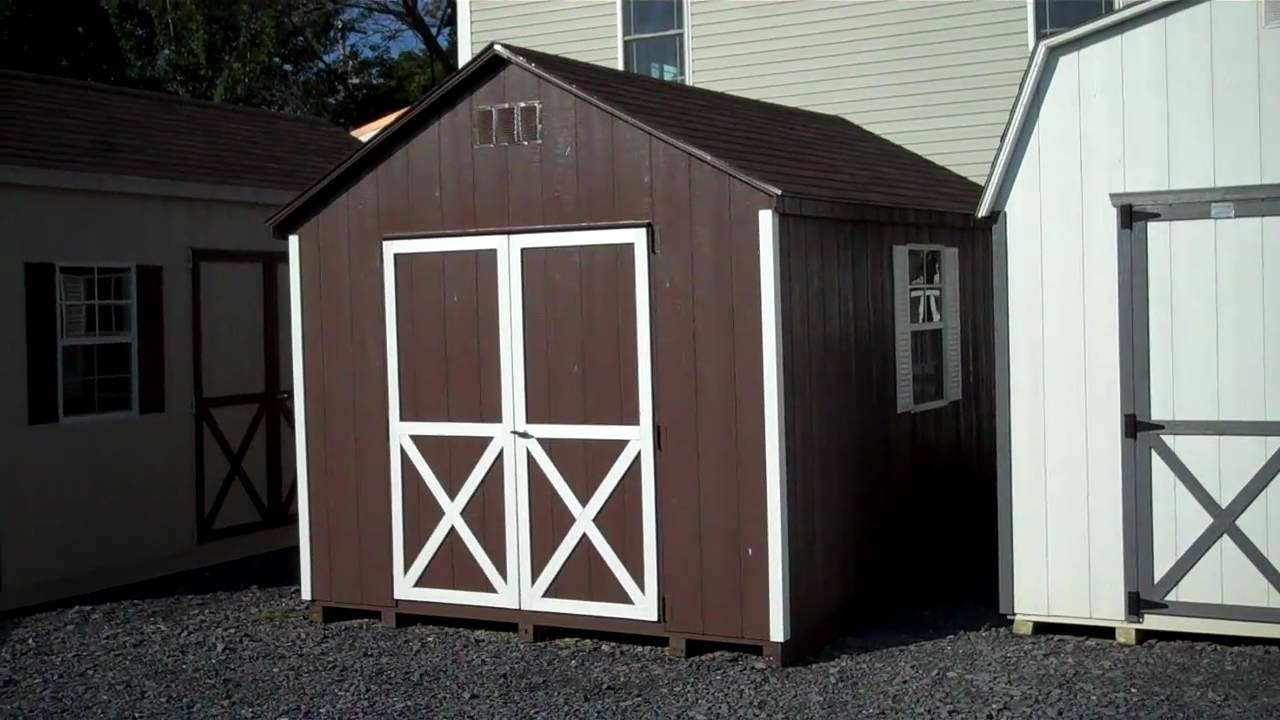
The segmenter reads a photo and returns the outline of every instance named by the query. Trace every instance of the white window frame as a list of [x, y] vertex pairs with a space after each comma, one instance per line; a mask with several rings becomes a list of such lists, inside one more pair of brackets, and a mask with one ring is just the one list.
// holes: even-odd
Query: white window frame
[[[137, 416], [139, 405], [139, 390], [137, 316], [137, 265], [125, 263], [84, 261], [76, 262], [55, 263], [54, 303], [57, 311], [56, 330], [58, 340], [57, 357], [58, 418], [60, 423], [74, 423]], [[125, 342], [126, 338], [130, 346], [131, 397], [129, 410], [65, 415], [63, 362], [64, 348], [71, 346], [118, 344]], [[96, 281], [97, 272], [103, 270], [126, 270], [129, 276], [129, 333], [103, 338], [66, 338], [63, 330], [64, 304], [62, 293], [62, 281], [63, 271], [68, 268], [94, 268]]]
[[623, 7], [628, 0], [615, 0], [615, 16], [617, 68], [626, 72], [625, 40], [674, 35], [678, 32], [682, 34], [684, 41], [682, 45], [684, 69], [682, 83], [688, 85], [693, 85], [691, 12], [692, 0], [681, 0], [681, 6], [683, 29], [679, 31], [674, 30], [654, 33], [624, 36]]
[[[894, 293], [904, 295], [908, 313], [907, 330], [910, 338], [914, 338], [914, 333], [938, 330], [942, 335], [942, 371], [940, 381], [941, 398], [919, 403], [915, 401], [915, 377], [913, 371], [911, 376], [912, 388], [912, 401], [909, 411], [913, 413], [926, 411], [944, 407], [957, 400], [947, 398], [947, 381], [952, 369], [952, 359], [949, 355], [947, 345], [948, 334], [951, 329], [947, 322], [946, 302], [947, 298], [947, 246], [939, 244], [908, 243], [904, 246], [907, 251], [908, 274], [906, 287], [894, 287]], [[932, 322], [918, 323], [910, 315], [910, 292], [914, 287], [910, 281], [910, 260], [912, 251], [930, 251], [937, 252], [939, 256], [940, 283], [926, 283], [923, 287], [934, 287], [938, 288], [939, 306], [939, 320]]]

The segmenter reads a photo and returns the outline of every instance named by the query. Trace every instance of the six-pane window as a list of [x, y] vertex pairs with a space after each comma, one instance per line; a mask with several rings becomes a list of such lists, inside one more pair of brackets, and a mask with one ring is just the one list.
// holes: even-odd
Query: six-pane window
[[622, 26], [622, 50], [625, 70], [665, 80], [684, 82], [686, 77], [685, 58], [685, 37], [683, 0], [620, 0], [620, 10]]
[[134, 407], [135, 354], [134, 349], [134, 275], [132, 267], [84, 266], [61, 266], [58, 270], [58, 308], [60, 348], [60, 399], [62, 416], [67, 417], [132, 411]]

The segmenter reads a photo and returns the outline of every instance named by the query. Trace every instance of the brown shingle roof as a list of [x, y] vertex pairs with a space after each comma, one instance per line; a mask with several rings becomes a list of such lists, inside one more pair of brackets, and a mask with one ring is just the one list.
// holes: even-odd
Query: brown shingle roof
[[804, 110], [665, 81], [504, 44], [506, 50], [565, 83], [648, 126], [703, 151], [786, 194], [859, 203], [972, 213], [982, 188], [966, 178], [841, 117]]
[[356, 139], [325, 121], [156, 93], [0, 70], [0, 165], [13, 165], [216, 184], [298, 191], [308, 186], [361, 145]]
[[492, 44], [379, 133], [363, 147], [268, 220], [277, 233], [289, 232], [328, 198], [340, 192], [416, 132], [422, 123], [433, 118], [434, 106], [469, 90], [483, 67], [500, 62], [511, 62], [671, 141], [770, 193], [850, 203], [972, 214], [982, 188], [966, 178], [842, 118], [654, 79], [503, 44]]

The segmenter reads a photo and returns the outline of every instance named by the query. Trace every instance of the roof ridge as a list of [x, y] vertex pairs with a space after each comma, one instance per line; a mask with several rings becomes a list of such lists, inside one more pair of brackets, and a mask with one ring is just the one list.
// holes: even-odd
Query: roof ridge
[[524, 54], [552, 57], [557, 61], [586, 67], [592, 69], [625, 76], [629, 82], [638, 79], [642, 82], [654, 84], [668, 91], [672, 88], [680, 88], [680, 91], [723, 99], [735, 102], [764, 105], [789, 111], [821, 118], [829, 121], [848, 120], [840, 116], [785, 104], [739, 95], [702, 86], [683, 83], [675, 83], [642, 74], [587, 62], [565, 56], [554, 55], [501, 42], [497, 42], [492, 44], [507, 49], [532, 65], [538, 64]]
[[277, 111], [249, 106], [190, 97], [163, 91], [149, 90], [95, 81], [80, 80], [51, 75], [46, 75], [13, 69], [0, 68], [0, 78], [9, 77], [27, 82], [59, 85], [80, 90], [115, 95], [122, 95], [177, 104], [205, 107], [209, 109], [274, 117], [278, 119], [320, 124], [339, 127], [323, 118], [290, 112]]

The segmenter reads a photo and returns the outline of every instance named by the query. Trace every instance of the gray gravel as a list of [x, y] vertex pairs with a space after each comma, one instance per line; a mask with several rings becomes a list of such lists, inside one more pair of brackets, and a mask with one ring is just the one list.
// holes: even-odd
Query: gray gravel
[[239, 717], [272, 718], [329, 717], [950, 717], [1280, 717], [1280, 647], [1271, 643], [1157, 639], [1137, 648], [1120, 648], [1104, 637], [1064, 636], [1013, 637], [1007, 628], [968, 617], [916, 617], [902, 625], [912, 631], [867, 633], [835, 645], [807, 667], [767, 669], [759, 657], [722, 651], [686, 660], [668, 659], [662, 647], [588, 640], [556, 640], [534, 645], [517, 645], [514, 633], [417, 625], [391, 630], [366, 619], [321, 626], [304, 619], [296, 588], [284, 587], [110, 602], [0, 621], [0, 717]]

